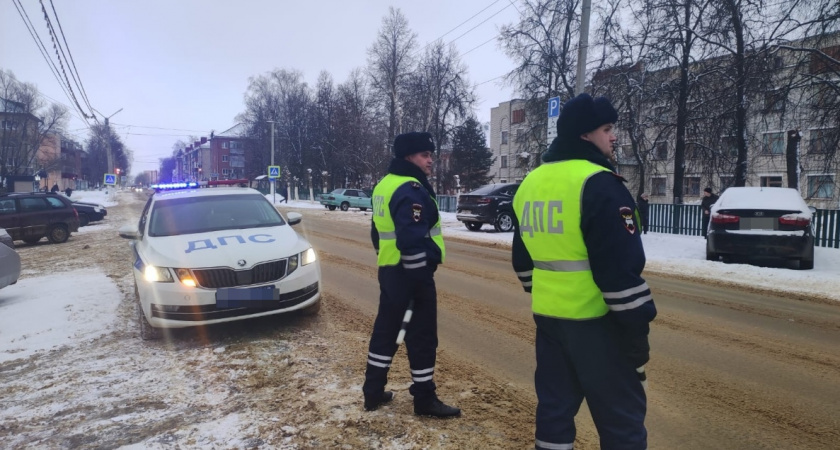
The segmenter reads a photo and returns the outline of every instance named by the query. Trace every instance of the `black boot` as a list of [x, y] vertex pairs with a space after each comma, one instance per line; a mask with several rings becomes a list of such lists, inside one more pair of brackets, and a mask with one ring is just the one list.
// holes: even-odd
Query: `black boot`
[[389, 391], [385, 391], [378, 395], [364, 395], [364, 409], [367, 411], [373, 411], [377, 409], [382, 405], [388, 403], [393, 400], [394, 396], [393, 392]]
[[438, 398], [435, 397], [430, 401], [419, 402], [415, 401], [414, 406], [414, 413], [417, 415], [434, 417], [438, 418], [459, 417], [461, 414], [461, 410], [457, 408], [449, 406], [440, 401]]

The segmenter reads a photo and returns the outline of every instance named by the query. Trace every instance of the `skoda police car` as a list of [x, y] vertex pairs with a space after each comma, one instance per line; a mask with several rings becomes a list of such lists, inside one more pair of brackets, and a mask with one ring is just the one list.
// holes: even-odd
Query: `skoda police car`
[[[289, 212], [286, 220], [261, 193], [253, 189], [241, 187], [201, 187], [194, 183], [158, 186], [157, 190], [148, 200], [137, 225], [128, 225], [119, 230], [120, 236], [131, 240], [134, 256], [133, 268], [141, 334], [142, 339], [160, 338], [162, 329], [205, 325], [296, 311], [315, 314], [320, 306], [320, 268], [315, 252], [307, 240], [290, 227], [301, 221], [301, 214]], [[229, 182], [209, 182], [209, 184], [234, 184]]]

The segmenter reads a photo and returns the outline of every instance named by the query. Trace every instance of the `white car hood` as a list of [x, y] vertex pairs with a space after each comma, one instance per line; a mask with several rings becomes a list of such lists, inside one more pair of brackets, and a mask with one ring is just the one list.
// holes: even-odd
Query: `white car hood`
[[[146, 237], [137, 243], [137, 250], [144, 263], [162, 267], [185, 268], [220, 267], [229, 267], [237, 269], [248, 269], [259, 263], [288, 257], [306, 250], [310, 245], [288, 225], [267, 228], [256, 228], [225, 230], [205, 233], [162, 237]], [[239, 260], [245, 260], [244, 266], [239, 264]]]

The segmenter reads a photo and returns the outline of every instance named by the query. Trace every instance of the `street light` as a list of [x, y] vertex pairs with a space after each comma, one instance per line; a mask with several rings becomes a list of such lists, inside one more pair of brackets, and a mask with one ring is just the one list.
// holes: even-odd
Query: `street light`
[[321, 172], [322, 176], [323, 184], [323, 194], [326, 194], [327, 192], [327, 179], [328, 173], [326, 170]]
[[309, 198], [310, 202], [314, 202], [313, 190], [312, 183], [312, 169], [310, 168], [306, 168], [308, 180], [309, 194]]

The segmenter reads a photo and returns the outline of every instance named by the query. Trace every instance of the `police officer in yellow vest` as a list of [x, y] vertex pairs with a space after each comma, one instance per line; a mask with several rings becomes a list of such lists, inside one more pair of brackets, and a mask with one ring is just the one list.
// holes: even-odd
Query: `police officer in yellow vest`
[[644, 367], [649, 358], [649, 324], [657, 314], [649, 287], [641, 276], [645, 260], [634, 200], [610, 162], [616, 138], [612, 130], [618, 114], [606, 98], [581, 94], [564, 105], [557, 123], [558, 134], [543, 157], [543, 163], [524, 179], [514, 198], [514, 211], [517, 216], [512, 252], [513, 266], [526, 291], [531, 292], [533, 313], [537, 329], [535, 386], [538, 402], [536, 417], [536, 449], [573, 449], [576, 433], [574, 419], [585, 397], [599, 435], [602, 449], [647, 449], [647, 434], [645, 426], [646, 397], [643, 385]]
[[434, 377], [437, 343], [437, 308], [436, 289], [433, 276], [438, 264], [444, 263], [445, 251], [435, 193], [427, 178], [431, 172], [435, 147], [431, 134], [423, 132], [411, 132], [396, 136], [393, 147], [394, 157], [388, 169], [388, 173], [374, 188], [372, 199], [373, 219], [371, 234], [373, 244], [377, 251], [380, 298], [379, 308], [369, 346], [365, 380], [363, 387], [365, 410], [372, 411], [393, 399], [393, 392], [385, 390], [388, 372], [398, 346], [397, 339], [406, 311], [411, 303], [413, 312], [406, 329], [405, 340], [413, 383], [409, 391], [414, 396], [414, 414], [435, 417], [451, 417], [460, 415], [460, 409], [446, 405], [437, 398]]

